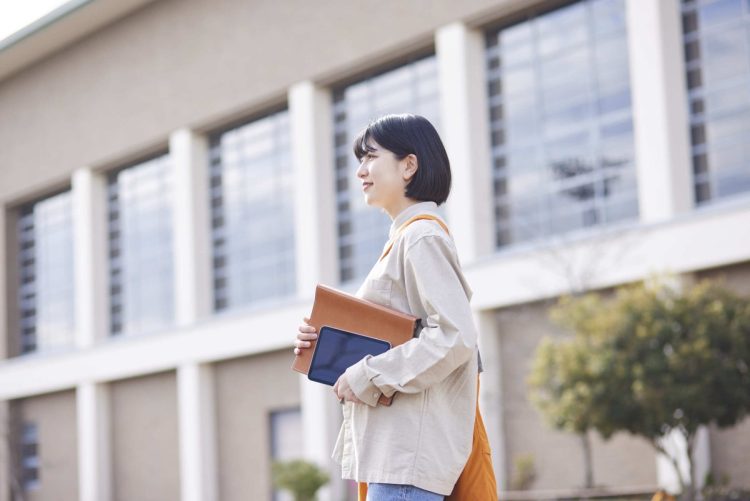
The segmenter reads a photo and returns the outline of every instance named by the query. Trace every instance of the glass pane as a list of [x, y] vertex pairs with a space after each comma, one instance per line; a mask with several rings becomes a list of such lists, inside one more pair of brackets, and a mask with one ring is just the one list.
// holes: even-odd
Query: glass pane
[[596, 35], [602, 37], [614, 33], [625, 30], [626, 26], [624, 0], [594, 0], [591, 5], [595, 30]]
[[714, 25], [729, 22], [737, 19], [742, 16], [742, 5], [740, 0], [719, 0], [701, 6], [698, 11], [700, 26], [703, 30]]
[[711, 85], [726, 79], [739, 76], [747, 78], [748, 74], [748, 41], [748, 29], [745, 25], [733, 28], [717, 30], [702, 35], [702, 44], [704, 77], [706, 84]]
[[111, 313], [111, 330], [113, 334], [140, 334], [164, 328], [173, 322], [173, 295], [171, 196], [171, 167], [168, 155], [163, 155], [111, 174], [109, 181], [110, 202], [109, 206]]
[[[288, 111], [281, 111], [256, 120], [221, 134], [211, 142], [215, 160], [211, 172], [211, 185], [217, 187], [212, 191], [214, 260], [214, 306], [216, 310], [251, 305], [293, 295], [296, 290], [294, 243], [293, 194], [290, 134]], [[262, 148], [263, 155], [254, 154]], [[228, 165], [224, 159], [232, 159]]]
[[709, 121], [707, 125], [708, 137], [708, 141], [716, 143], [724, 139], [745, 137], [746, 139], [750, 134], [750, 113], [745, 111], [737, 113], [730, 113], [715, 117]]
[[685, 56], [688, 63], [688, 85], [691, 95], [691, 138], [693, 146], [693, 164], [696, 200], [700, 204], [750, 191], [747, 181], [747, 174], [750, 170], [745, 142], [750, 130], [750, 2], [739, 0], [717, 0], [709, 2], [683, 4], [683, 27], [685, 35]]
[[726, 86], [716, 90], [710, 90], [706, 92], [705, 101], [705, 105], [709, 113], [709, 118], [717, 114], [721, 115], [727, 112], [741, 110], [747, 110], [750, 106], [750, 88], [745, 81], [737, 85]]
[[543, 57], [559, 53], [567, 49], [586, 43], [588, 32], [586, 21], [585, 2], [580, 2], [561, 8], [538, 17], [535, 22], [540, 55]]
[[22, 351], [47, 350], [72, 345], [74, 330], [74, 269], [71, 195], [68, 191], [31, 204], [21, 210], [18, 239], [20, 245], [19, 259], [21, 282], [19, 286], [19, 307], [22, 320], [21, 339]]
[[750, 191], [750, 165], [746, 164], [738, 169], [724, 171], [717, 173], [715, 182], [716, 190], [716, 196], [720, 197], [736, 195]]
[[[634, 165], [628, 51], [625, 28], [625, 2], [621, 0], [585, 0], [538, 16], [488, 36], [507, 42], [509, 55], [515, 45], [539, 48], [537, 52], [524, 56], [524, 63], [502, 71], [488, 72], [488, 87], [491, 91], [490, 115], [492, 126], [493, 163], [496, 167], [494, 183], [498, 246], [600, 224], [638, 218], [637, 190]], [[487, 63], [490, 68], [494, 48], [488, 46]]]

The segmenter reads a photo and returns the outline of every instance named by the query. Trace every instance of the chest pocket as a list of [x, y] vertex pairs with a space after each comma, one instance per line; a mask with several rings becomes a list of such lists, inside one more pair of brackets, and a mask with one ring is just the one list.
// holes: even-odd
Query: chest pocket
[[391, 302], [392, 282], [384, 279], [367, 279], [363, 298], [381, 305], [389, 307], [391, 306]]

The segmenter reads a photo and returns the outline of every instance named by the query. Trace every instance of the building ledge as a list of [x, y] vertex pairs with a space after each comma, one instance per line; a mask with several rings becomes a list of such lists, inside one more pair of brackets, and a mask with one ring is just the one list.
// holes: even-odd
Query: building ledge
[[480, 259], [464, 267], [465, 274], [474, 292], [472, 306], [474, 310], [487, 310], [548, 299], [582, 289], [602, 289], [640, 280], [655, 274], [684, 274], [750, 261], [750, 197], [698, 208], [667, 221], [649, 224], [635, 223], [548, 240], [539, 244], [526, 246], [522, 249], [509, 249]]

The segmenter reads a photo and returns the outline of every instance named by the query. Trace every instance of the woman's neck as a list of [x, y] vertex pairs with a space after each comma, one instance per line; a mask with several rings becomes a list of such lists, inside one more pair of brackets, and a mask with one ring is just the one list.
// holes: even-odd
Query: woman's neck
[[408, 198], [404, 198], [397, 203], [393, 206], [388, 208], [384, 208], [384, 210], [390, 217], [393, 222], [396, 218], [401, 212], [409, 207], [419, 203], [419, 201]]

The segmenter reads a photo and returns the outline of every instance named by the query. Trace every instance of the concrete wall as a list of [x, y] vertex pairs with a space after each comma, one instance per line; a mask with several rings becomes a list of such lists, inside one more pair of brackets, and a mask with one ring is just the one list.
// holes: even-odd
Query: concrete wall
[[39, 473], [40, 487], [27, 492], [26, 501], [56, 501], [78, 499], [78, 485], [76, 413], [75, 392], [65, 391], [28, 398], [13, 403], [21, 418], [36, 423], [38, 432], [40, 468]]
[[711, 462], [711, 468], [717, 480], [723, 479], [723, 475], [727, 475], [732, 486], [750, 489], [750, 417], [746, 419], [736, 426], [728, 429], [720, 430], [715, 427], [711, 427], [710, 432]]
[[174, 371], [142, 377], [122, 380], [111, 384], [112, 441], [114, 501], [158, 501], [180, 499], [178, 432], [176, 379]]
[[0, 236], [3, 245], [0, 249], [0, 264], [2, 269], [0, 273], [0, 298], [0, 331], [4, 335], [0, 344], [0, 359], [7, 358], [17, 355], [20, 350], [20, 341], [18, 291], [20, 270], [18, 264], [18, 234], [16, 229], [18, 217], [16, 212], [8, 213], [0, 210], [1, 231]]
[[215, 371], [217, 414], [218, 446], [219, 496], [222, 501], [242, 501], [252, 499], [268, 499], [272, 490], [270, 467], [270, 411], [300, 406], [299, 375], [289, 369], [293, 357], [289, 349], [266, 354], [234, 359], [216, 364]]
[[0, 174], [0, 201], [65, 180], [77, 167], [103, 165], [156, 146], [165, 146], [170, 132], [184, 126], [205, 125], [262, 106], [284, 101], [288, 85], [307, 79], [338, 78], [415, 49], [433, 46], [434, 29], [453, 21], [477, 17], [490, 7], [497, 16], [504, 6], [522, 4], [517, 0], [476, 0], [472, 2], [388, 0], [367, 6], [343, 0], [325, 2], [257, 0], [253, 1], [159, 0], [0, 82], [0, 149], [3, 153]]
[[[521, 455], [532, 454], [538, 474], [533, 489], [552, 489], [580, 487], [584, 484], [584, 470], [581, 443], [576, 435], [556, 431], [546, 424], [541, 415], [528, 400], [527, 380], [534, 352], [540, 340], [545, 336], [560, 338], [564, 334], [548, 320], [546, 306], [538, 304], [500, 310], [497, 314], [498, 329], [501, 337], [501, 380], [503, 400], [503, 418], [507, 461], [506, 474], [509, 479], [513, 478], [514, 461]], [[617, 435], [607, 442], [603, 442], [596, 433], [592, 433], [592, 453], [594, 468], [594, 481], [596, 485], [617, 486], [635, 486], [656, 485], [655, 454], [652, 449], [645, 441], [622, 434]]]

